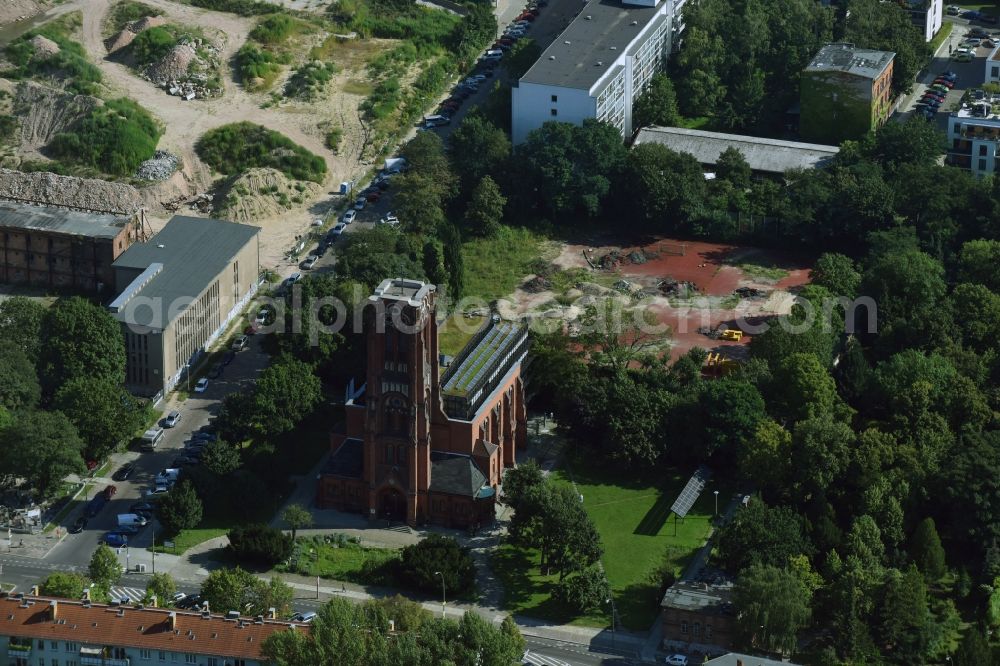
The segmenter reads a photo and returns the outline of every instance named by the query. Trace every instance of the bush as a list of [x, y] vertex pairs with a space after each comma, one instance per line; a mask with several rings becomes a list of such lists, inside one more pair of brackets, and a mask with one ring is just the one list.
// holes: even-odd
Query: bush
[[334, 154], [338, 153], [343, 134], [343, 129], [338, 127], [327, 130], [325, 137], [325, 144]]
[[417, 544], [403, 548], [395, 574], [397, 584], [415, 589], [430, 594], [437, 594], [441, 592], [442, 576], [436, 572], [443, 574], [444, 583], [447, 591], [453, 596], [462, 596], [473, 592], [475, 580], [475, 565], [468, 549], [461, 547], [454, 538], [433, 534]]
[[0, 114], [0, 141], [7, 141], [13, 138], [18, 125], [16, 116]]
[[112, 32], [117, 32], [121, 30], [129, 23], [146, 17], [159, 16], [163, 14], [162, 10], [145, 4], [131, 0], [126, 0], [117, 4], [110, 14], [109, 23]]
[[[264, 90], [270, 87], [281, 70], [281, 65], [286, 64], [290, 61], [288, 55], [279, 55], [269, 51], [263, 50], [252, 44], [246, 44], [238, 52], [239, 71], [245, 87], [250, 90]], [[254, 79], [261, 79], [257, 84]]]
[[269, 14], [283, 10], [281, 6], [267, 2], [262, 2], [258, 0], [189, 0], [191, 5], [217, 11], [233, 13], [243, 16], [256, 16]]
[[233, 528], [228, 535], [230, 543], [229, 550], [239, 562], [244, 563], [272, 566], [287, 559], [291, 556], [293, 548], [293, 540], [278, 529], [262, 524], [255, 524], [244, 527]]
[[322, 182], [327, 170], [325, 160], [304, 149], [280, 133], [249, 122], [240, 122], [222, 126], [205, 133], [197, 142], [196, 149], [200, 157], [217, 171], [229, 175], [234, 175], [256, 167], [268, 167], [277, 169], [292, 179]]
[[177, 43], [176, 37], [166, 28], [157, 26], [148, 29], [138, 34], [131, 44], [132, 52], [138, 65], [145, 65], [157, 61], [166, 55]]
[[307, 100], [313, 99], [320, 93], [336, 71], [336, 67], [332, 63], [314, 62], [308, 62], [297, 67], [286, 85], [285, 94], [290, 97], [297, 97]]
[[[72, 17], [80, 15], [75, 13], [28, 32], [12, 42], [5, 48], [5, 54], [15, 67], [5, 70], [4, 76], [12, 79], [36, 77], [46, 77], [64, 82], [67, 91], [79, 94], [94, 94], [102, 78], [100, 70], [88, 60], [82, 45], [69, 38], [69, 30], [76, 25]], [[44, 58], [37, 58], [29, 41], [38, 34], [55, 42], [61, 48], [58, 54]]]
[[132, 174], [141, 162], [152, 157], [162, 132], [161, 127], [148, 112], [132, 100], [121, 98], [109, 101], [102, 107], [97, 107], [69, 131], [57, 134], [49, 145], [49, 149], [53, 155], [64, 160], [91, 166], [109, 174], [120, 176]]
[[304, 31], [307, 27], [306, 23], [285, 14], [274, 14], [264, 17], [259, 24], [248, 34], [250, 38], [263, 44], [278, 44], [286, 40], [293, 35]]

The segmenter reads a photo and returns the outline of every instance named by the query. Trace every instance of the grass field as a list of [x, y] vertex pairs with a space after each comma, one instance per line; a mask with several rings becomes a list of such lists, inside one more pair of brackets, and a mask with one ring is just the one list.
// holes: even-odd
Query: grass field
[[308, 539], [299, 538], [300, 554], [295, 568], [278, 567], [278, 571], [286, 571], [306, 575], [365, 584], [376, 582], [387, 563], [399, 557], [399, 551], [391, 549], [367, 547], [351, 542], [337, 544], [324, 542], [321, 538]]
[[158, 538], [160, 545], [155, 546], [154, 550], [159, 553], [164, 553], [180, 555], [189, 549], [199, 544], [211, 539], [226, 535], [230, 531], [226, 528], [194, 528], [196, 529], [183, 530], [177, 535], [170, 539], [165, 539], [173, 544], [172, 549], [162, 545], [165, 540]]
[[511, 293], [530, 272], [531, 263], [543, 253], [543, 238], [529, 229], [510, 227], [502, 227], [496, 237], [475, 239], [463, 244], [464, 278], [464, 294], [470, 297], [477, 297], [489, 302]]
[[[596, 461], [588, 462], [581, 457], [567, 460], [563, 468], [553, 472], [553, 477], [558, 483], [575, 484], [576, 491], [583, 496], [584, 505], [601, 536], [604, 549], [603, 563], [613, 590], [621, 624], [628, 629], [647, 630], [658, 613], [660, 582], [657, 572], [666, 564], [678, 575], [708, 535], [715, 502], [710, 484], [684, 521], [675, 523], [670, 517], [670, 507], [690, 476], [689, 470], [659, 469], [655, 480], [641, 480], [632, 475], [613, 473]], [[507, 610], [543, 619], [588, 626], [608, 626], [611, 618], [607, 612], [580, 616], [552, 600], [549, 595], [550, 584], [556, 577], [544, 577], [539, 573], [537, 552], [505, 545], [498, 551], [494, 561], [495, 568], [505, 585]], [[721, 497], [730, 497], [727, 489], [719, 488]]]

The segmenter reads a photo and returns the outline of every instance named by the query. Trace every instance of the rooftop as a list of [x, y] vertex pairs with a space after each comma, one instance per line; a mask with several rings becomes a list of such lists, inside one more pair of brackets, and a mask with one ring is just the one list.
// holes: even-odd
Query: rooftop
[[486, 478], [470, 456], [442, 451], [431, 451], [430, 455], [431, 469], [429, 491], [445, 493], [480, 499], [491, 496], [494, 491], [488, 484]]
[[522, 78], [521, 82], [586, 90], [590, 90], [614, 65], [618, 57], [625, 54], [629, 46], [651, 21], [659, 15], [659, 20], [668, 20], [662, 0], [654, 7], [624, 5], [618, 0], [590, 0], [571, 23], [552, 43]]
[[31, 597], [23, 599], [17, 595], [0, 598], [0, 636], [72, 642], [88, 645], [141, 648], [219, 656], [225, 658], [261, 660], [261, 644], [272, 634], [291, 629], [309, 632], [308, 626], [273, 620], [254, 619], [228, 620], [219, 615], [207, 615], [155, 608], [115, 607], [71, 600]]
[[734, 653], [730, 653], [704, 662], [703, 666], [797, 666], [789, 662], [776, 660], [764, 657]]
[[78, 211], [65, 208], [6, 201], [0, 201], [0, 227], [15, 228], [56, 233], [83, 238], [93, 238], [114, 239], [129, 222], [131, 216]]
[[253, 241], [259, 232], [257, 227], [212, 219], [175, 216], [149, 242], [132, 244], [114, 263], [114, 268], [129, 268], [140, 272], [134, 280], [113, 303], [112, 313], [118, 320], [127, 324], [164, 328], [186, 309], [185, 299], [193, 299], [199, 296], [209, 284], [247, 244]]
[[459, 361], [450, 367], [443, 385], [443, 393], [451, 395], [465, 395], [471, 387], [477, 384], [483, 373], [490, 367], [492, 362], [500, 358], [513, 348], [520, 339], [519, 335], [524, 329], [512, 322], [491, 322], [486, 325], [488, 328], [483, 336], [475, 336], [459, 357]]
[[722, 152], [731, 147], [740, 151], [753, 171], [778, 174], [794, 168], [808, 169], [826, 166], [839, 151], [838, 147], [824, 145], [671, 127], [649, 127], [641, 129], [635, 141], [636, 145], [643, 143], [659, 143], [675, 151], [691, 154], [700, 164], [714, 165]]
[[733, 586], [731, 580], [722, 580], [718, 582], [690, 582], [684, 581], [678, 582], [668, 588], [661, 603], [661, 607], [718, 614], [730, 615], [735, 612], [731, 603]]
[[872, 79], [880, 75], [888, 66], [894, 58], [895, 53], [855, 47], [853, 44], [839, 43], [834, 43], [823, 46], [806, 68], [805, 72], [814, 72], [837, 71]]
[[376, 301], [380, 299], [387, 300], [405, 301], [410, 305], [416, 307], [420, 305], [427, 294], [436, 290], [435, 285], [412, 279], [395, 278], [383, 280], [381, 284], [376, 288], [369, 300]]

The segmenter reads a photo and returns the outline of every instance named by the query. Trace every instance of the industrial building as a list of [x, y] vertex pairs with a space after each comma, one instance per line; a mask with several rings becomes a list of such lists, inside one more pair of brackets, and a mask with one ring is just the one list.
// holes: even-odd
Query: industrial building
[[654, 73], [663, 69], [673, 41], [673, 21], [675, 6], [684, 5], [683, 0], [589, 0], [570, 24], [552, 43], [512, 89], [512, 140], [515, 145], [522, 143], [530, 132], [551, 121], [579, 124], [591, 117], [618, 127], [624, 138], [633, 134], [632, 106], [634, 101], [645, 91]]
[[258, 227], [211, 219], [175, 216], [149, 241], [133, 245], [114, 262], [114, 280], [117, 296], [108, 308], [122, 325], [126, 347], [126, 388], [139, 395], [154, 396], [170, 390], [189, 372], [190, 368], [249, 302], [259, 286]]
[[824, 46], [802, 73], [800, 88], [800, 134], [805, 141], [836, 146], [847, 139], [859, 139], [886, 122], [892, 111], [891, 87], [895, 53], [854, 47], [852, 44], [836, 43]]
[[412, 279], [384, 280], [370, 297], [364, 314], [367, 341], [367, 372], [365, 384], [357, 390], [347, 390], [344, 427], [331, 436], [331, 455], [320, 474], [316, 500], [317, 506], [361, 513], [373, 520], [398, 521], [414, 525], [429, 523], [466, 528], [489, 525], [494, 520], [496, 497], [504, 469], [515, 465], [515, 450], [526, 446], [527, 427], [522, 365], [528, 351], [528, 332], [523, 326], [493, 318], [487, 321], [453, 360], [440, 358], [435, 286]]

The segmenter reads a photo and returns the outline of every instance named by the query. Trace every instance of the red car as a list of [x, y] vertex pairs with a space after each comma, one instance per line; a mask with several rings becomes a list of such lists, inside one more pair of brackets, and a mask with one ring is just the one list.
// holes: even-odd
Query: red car
[[947, 79], [942, 78], [938, 78], [933, 81], [934, 86], [935, 85], [939, 84], [951, 89], [954, 87], [954, 82]]
[[105, 498], [109, 501], [115, 495], [117, 491], [117, 487], [113, 485], [108, 485], [103, 491]]
[[378, 201], [380, 197], [380, 192], [376, 191], [371, 193], [367, 195], [367, 202], [374, 203]]

